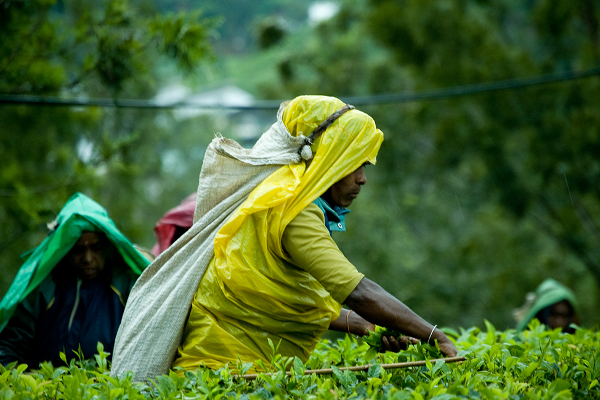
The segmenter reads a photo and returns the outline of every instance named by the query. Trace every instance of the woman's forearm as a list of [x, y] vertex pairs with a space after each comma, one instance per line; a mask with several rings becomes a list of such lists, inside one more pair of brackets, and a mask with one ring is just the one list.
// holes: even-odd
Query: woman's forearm
[[444, 333], [426, 321], [397, 299], [391, 295], [374, 282], [364, 277], [352, 293], [346, 298], [345, 304], [352, 308], [356, 312], [373, 323], [379, 325], [396, 330], [405, 334], [419, 339], [424, 342], [428, 341], [432, 344], [435, 340], [444, 345], [440, 347], [444, 353], [453, 356], [457, 353], [454, 346]]
[[339, 318], [331, 322], [329, 329], [341, 332], [347, 332], [356, 335], [361, 336], [365, 336], [367, 329], [372, 331], [375, 329], [375, 325], [366, 320], [356, 313], [346, 309], [342, 309]]

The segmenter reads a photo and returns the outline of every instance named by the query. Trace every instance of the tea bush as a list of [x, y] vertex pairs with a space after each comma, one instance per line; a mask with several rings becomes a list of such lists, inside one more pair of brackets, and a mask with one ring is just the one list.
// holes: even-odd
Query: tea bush
[[[454, 340], [461, 355], [467, 360], [459, 363], [427, 362], [425, 366], [399, 369], [384, 369], [381, 364], [433, 359], [442, 357], [437, 349], [428, 345], [416, 345], [403, 352], [378, 354], [371, 360], [365, 359], [369, 345], [349, 336], [335, 341], [322, 340], [305, 364], [298, 359], [286, 359], [277, 353], [277, 346], [271, 344], [273, 350], [271, 366], [244, 364], [230, 365], [217, 371], [204, 368], [193, 371], [174, 371], [145, 383], [134, 383], [131, 374], [116, 378], [109, 375], [108, 353], [99, 344], [98, 353], [92, 360], [73, 360], [65, 367], [54, 368], [50, 363], [42, 363], [37, 370], [27, 371], [27, 365], [0, 366], [0, 399], [204, 399], [335, 399], [427, 399], [444, 400], [470, 398], [481, 399], [545, 399], [600, 398], [600, 332], [578, 328], [574, 334], [565, 334], [555, 330], [551, 332], [535, 321], [530, 324], [530, 330], [518, 333], [513, 330], [498, 331], [486, 320], [486, 332], [475, 327], [457, 332], [450, 329], [444, 330]], [[244, 380], [236, 374], [244, 374], [254, 368], [265, 370], [254, 380]], [[354, 372], [340, 369], [344, 366], [371, 364], [366, 372]], [[334, 373], [325, 375], [309, 374], [305, 375], [305, 371], [330, 367]]]

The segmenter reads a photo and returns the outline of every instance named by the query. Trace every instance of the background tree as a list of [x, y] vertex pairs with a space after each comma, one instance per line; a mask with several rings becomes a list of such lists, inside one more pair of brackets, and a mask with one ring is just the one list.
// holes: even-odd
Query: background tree
[[[0, 291], [3, 295], [19, 266], [18, 255], [40, 243], [47, 233], [44, 225], [53, 219], [67, 199], [76, 191], [84, 192], [105, 206], [118, 226], [131, 240], [149, 247], [152, 243], [152, 226], [165, 210], [165, 203], [174, 205], [194, 190], [203, 150], [212, 134], [190, 146], [189, 134], [173, 137], [171, 129], [178, 126], [172, 115], [144, 110], [127, 110], [115, 108], [47, 107], [1, 105], [0, 110], [0, 188], [0, 261], [2, 268]], [[209, 41], [217, 20], [201, 18], [200, 13], [158, 15], [148, 4], [114, 0], [104, 2], [39, 0], [35, 1], [1, 1], [0, 24], [2, 31], [0, 42], [0, 94], [50, 95], [85, 98], [89, 97], [146, 98], [154, 95], [159, 84], [160, 68], [170, 64], [177, 73], [192, 73], [200, 63], [213, 57]], [[174, 141], [186, 145], [172, 169], [166, 168], [162, 149], [171, 147]], [[194, 177], [180, 181], [171, 177], [183, 178], [186, 173]]]
[[[374, 116], [386, 135], [377, 167], [368, 171], [372, 182], [366, 187], [368, 198], [355, 203], [351, 226], [358, 227], [348, 235], [335, 238], [358, 266], [436, 323], [470, 326], [487, 318], [499, 326], [513, 326], [510, 310], [520, 305], [528, 292], [550, 275], [576, 290], [583, 302], [584, 323], [597, 323], [598, 275], [600, 259], [599, 145], [599, 77], [583, 80], [416, 103], [360, 107]], [[270, 96], [291, 97], [305, 92], [349, 96], [419, 91], [583, 69], [599, 65], [598, 11], [591, 2], [560, 4], [552, 1], [516, 2], [375, 0], [347, 2], [335, 19], [321, 24], [298, 51], [279, 60], [280, 87], [270, 86], [266, 92]], [[383, 205], [363, 209], [360, 202]]]

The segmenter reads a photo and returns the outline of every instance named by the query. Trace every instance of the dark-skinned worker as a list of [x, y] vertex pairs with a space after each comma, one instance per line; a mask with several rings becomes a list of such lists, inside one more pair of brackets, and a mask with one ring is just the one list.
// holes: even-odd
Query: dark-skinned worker
[[526, 303], [521, 307], [513, 311], [513, 315], [517, 322], [517, 331], [525, 330], [531, 321], [536, 318], [543, 324], [550, 329], [560, 328], [564, 332], [573, 334], [575, 330], [571, 326], [571, 324], [580, 325], [579, 312], [579, 304], [573, 292], [568, 288], [552, 278], [548, 278], [541, 283], [537, 288], [535, 292], [531, 292], [526, 295]]
[[188, 196], [177, 206], [167, 211], [155, 226], [154, 231], [157, 241], [151, 251], [154, 256], [157, 256], [164, 251], [188, 230], [193, 224], [193, 217], [195, 208], [196, 192]]
[[[202, 365], [216, 369], [229, 363], [262, 361], [267, 366], [272, 352], [268, 339], [277, 346], [281, 355], [306, 360], [324, 333], [330, 329], [362, 335], [375, 324], [396, 330], [424, 342], [438, 343], [441, 351], [451, 357], [458, 353], [451, 340], [440, 330], [420, 317], [407, 306], [358, 271], [346, 258], [332, 239], [330, 231], [345, 231], [345, 213], [367, 182], [365, 167], [374, 163], [384, 136], [371, 117], [333, 97], [319, 96], [301, 96], [282, 105], [276, 122], [247, 153], [222, 137], [212, 141], [217, 153], [245, 160], [251, 165], [259, 164], [259, 149], [273, 155], [260, 160], [264, 164], [283, 153], [289, 144], [292, 153], [299, 157], [272, 170], [250, 191], [225, 219], [210, 244], [213, 252], [198, 283], [182, 324], [182, 333], [175, 349], [171, 366], [192, 370]], [[150, 348], [145, 361], [129, 362], [134, 349], [144, 349], [143, 336], [159, 329], [158, 324], [139, 330], [145, 319], [136, 314], [133, 302], [128, 332], [117, 338], [113, 373], [117, 375], [134, 369], [135, 379], [142, 379], [158, 370], [147, 370], [146, 363], [155, 361]], [[166, 252], [163, 266], [169, 268], [168, 256], [185, 262], [184, 253], [192, 252], [199, 225], [205, 216], [203, 201], [197, 201], [195, 224], [177, 243], [179, 247]], [[223, 199], [235, 191], [220, 180], [233, 175], [232, 170], [216, 167], [205, 159], [200, 176], [199, 194], [207, 185], [202, 182], [213, 171], [217, 171], [213, 185], [228, 188]], [[136, 294], [139, 308], [153, 295], [147, 288]], [[273, 136], [281, 137], [281, 143], [273, 143]], [[343, 303], [353, 311], [342, 310]], [[160, 276], [159, 271], [153, 270], [151, 275]], [[154, 318], [154, 312], [144, 318]]]
[[42, 361], [49, 361], [56, 365], [62, 364], [59, 354], [64, 351], [67, 361], [77, 356], [73, 353], [81, 348], [84, 358], [89, 358], [96, 354], [98, 341], [102, 343], [105, 351], [111, 353], [116, 335], [129, 293], [136, 279], [149, 262], [117, 228], [103, 207], [85, 195], [76, 192], [67, 202], [50, 228], [50, 233], [39, 246], [27, 254], [25, 261], [0, 305], [0, 362], [5, 365], [14, 361], [26, 364], [31, 368], [37, 368]]

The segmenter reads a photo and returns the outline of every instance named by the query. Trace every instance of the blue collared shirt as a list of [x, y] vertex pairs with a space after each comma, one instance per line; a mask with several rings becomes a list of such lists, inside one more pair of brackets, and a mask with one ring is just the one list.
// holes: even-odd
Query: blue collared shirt
[[342, 232], [346, 232], [345, 221], [345, 215], [352, 211], [346, 208], [337, 206], [331, 207], [328, 202], [321, 197], [320, 197], [313, 201], [314, 205], [315, 204], [321, 209], [324, 214], [325, 218], [325, 225], [331, 235], [333, 231]]

